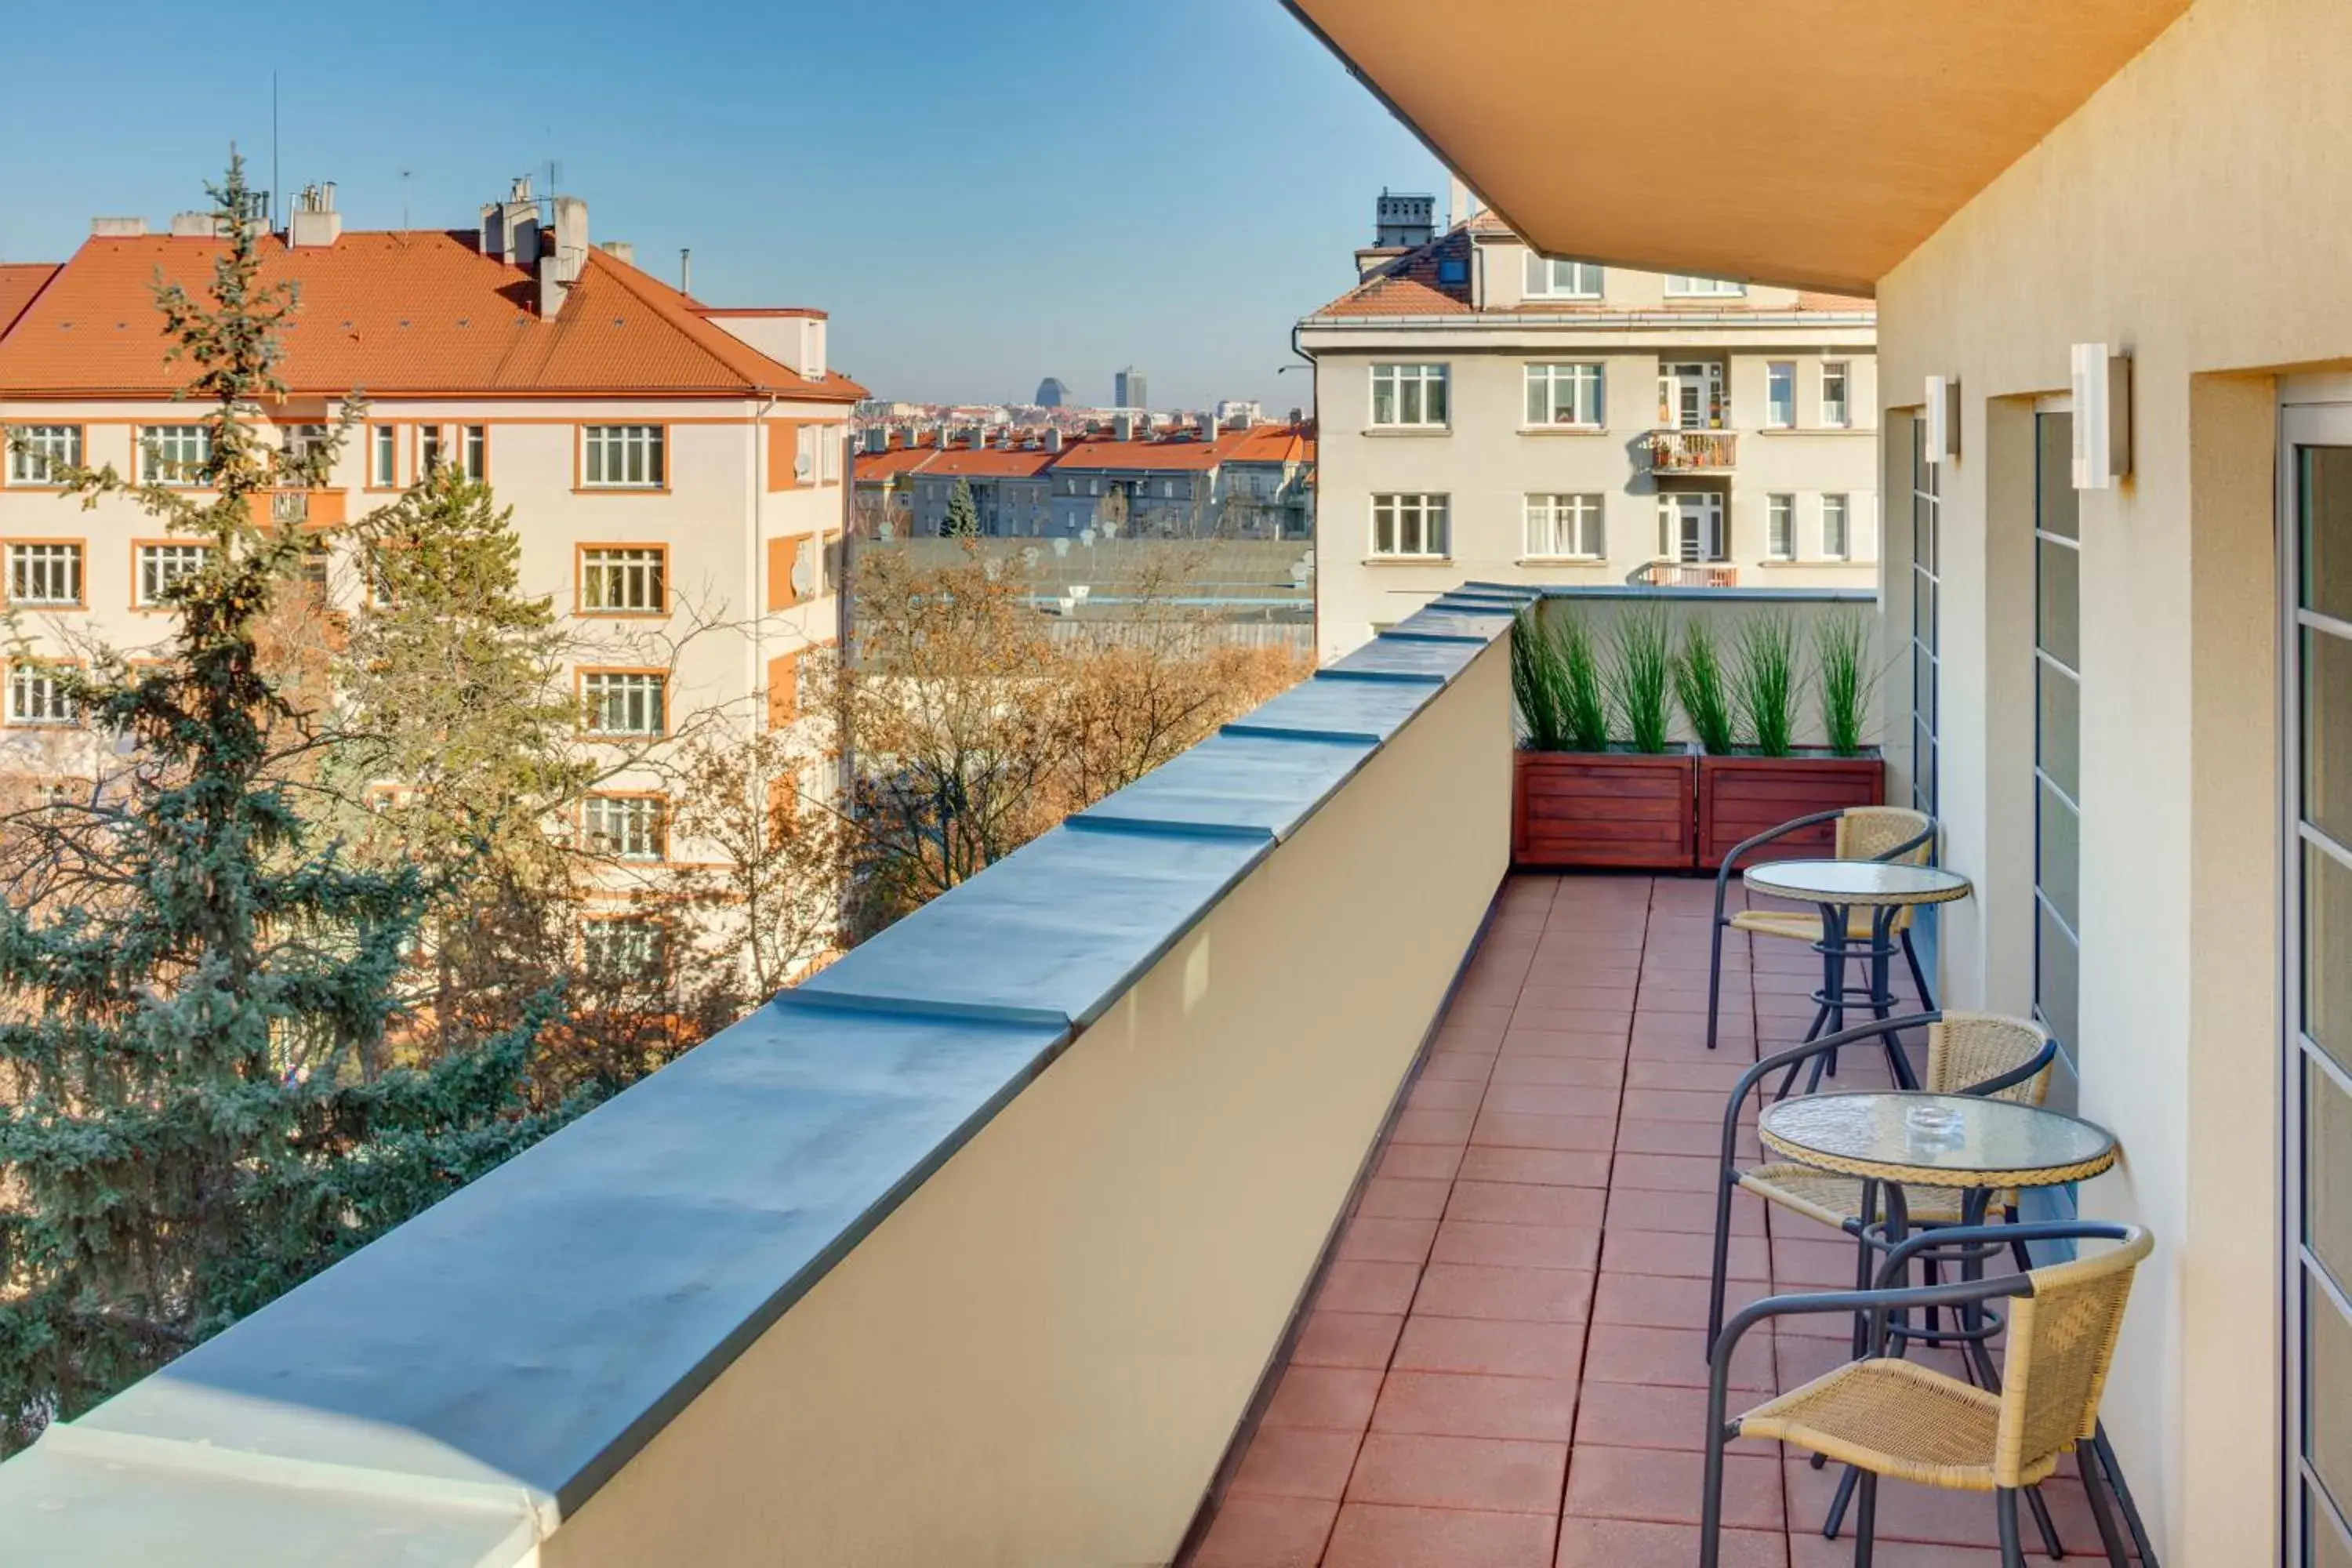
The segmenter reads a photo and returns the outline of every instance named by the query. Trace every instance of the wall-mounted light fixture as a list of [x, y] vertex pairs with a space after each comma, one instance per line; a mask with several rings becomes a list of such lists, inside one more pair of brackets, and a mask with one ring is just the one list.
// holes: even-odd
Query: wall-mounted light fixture
[[2073, 410], [2072, 481], [2076, 490], [2105, 489], [2131, 470], [2131, 383], [2129, 356], [2111, 353], [2105, 343], [2078, 343], [2072, 346], [2071, 374]]
[[1960, 383], [1958, 377], [1930, 375], [1926, 378], [1924, 456], [1928, 464], [1940, 464], [1958, 458], [1960, 447]]

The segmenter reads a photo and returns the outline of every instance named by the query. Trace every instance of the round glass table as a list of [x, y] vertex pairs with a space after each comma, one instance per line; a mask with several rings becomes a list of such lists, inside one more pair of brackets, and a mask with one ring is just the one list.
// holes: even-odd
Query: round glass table
[[[1891, 987], [1891, 962], [1899, 950], [1895, 940], [1901, 917], [1910, 909], [1957, 901], [1973, 891], [1969, 879], [1947, 868], [1907, 862], [1859, 859], [1792, 859], [1758, 865], [1743, 871], [1743, 883], [1751, 892], [1813, 903], [1821, 913], [1823, 938], [1815, 946], [1823, 961], [1822, 985], [1811, 995], [1818, 1011], [1803, 1039], [1807, 1042], [1846, 1027], [1848, 1008], [1867, 1007], [1876, 1019], [1893, 1016], [1895, 1000]], [[1916, 1088], [1906, 1057], [1888, 1041], [1889, 1066], [1899, 1089]], [[1849, 994], [1846, 965], [1858, 959], [1868, 963], [1868, 988], [1860, 998]], [[1833, 1054], [1814, 1058], [1807, 1092], [1818, 1086], [1823, 1069], [1834, 1070]], [[1866, 934], [1854, 930], [1856, 910], [1870, 912]]]

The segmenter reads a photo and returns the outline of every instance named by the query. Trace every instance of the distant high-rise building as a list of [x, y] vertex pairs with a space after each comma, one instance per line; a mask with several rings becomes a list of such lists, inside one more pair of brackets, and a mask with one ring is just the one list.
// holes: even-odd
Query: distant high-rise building
[[1059, 408], [1065, 406], [1067, 400], [1067, 388], [1058, 378], [1049, 376], [1041, 381], [1034, 401], [1038, 407]]
[[1149, 407], [1147, 377], [1144, 371], [1131, 366], [1115, 373], [1113, 405], [1119, 408], [1142, 409]]

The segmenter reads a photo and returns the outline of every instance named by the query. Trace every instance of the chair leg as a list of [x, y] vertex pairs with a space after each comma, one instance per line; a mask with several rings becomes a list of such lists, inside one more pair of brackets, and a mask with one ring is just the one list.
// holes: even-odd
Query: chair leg
[[2024, 1489], [2024, 1497], [2027, 1507], [2033, 1519], [2046, 1553], [2053, 1561], [2063, 1560], [2065, 1553], [2046, 1503], [2036, 1487]]
[[1822, 1527], [1824, 1539], [1835, 1540], [1843, 1525], [1845, 1513], [1854, 1496], [1858, 1482], [1865, 1474], [1857, 1468], [1848, 1464], [1840, 1479]]
[[1901, 945], [1916, 990], [1920, 1006], [1923, 1011], [1933, 1011], [1937, 1006], [1914, 945], [1910, 930], [1906, 927], [1901, 933]]
[[[1939, 1265], [1932, 1251], [1921, 1254], [1920, 1258], [1924, 1286], [1932, 1289], [1941, 1284]], [[1925, 1309], [1926, 1331], [1932, 1335], [1938, 1331], [1940, 1321], [1939, 1308], [1930, 1305]]]
[[2102, 1472], [2121, 1510], [2137, 1557], [2145, 1568], [2156, 1568], [2158, 1561], [2135, 1500], [2102, 1423], [2095, 1427], [2093, 1447], [2101, 1465]]
[[1724, 926], [1719, 914], [1714, 924], [1710, 958], [1707, 1024], [1706, 1044], [1710, 1052], [1717, 1047], [1717, 1038]]
[[1722, 1331], [1727, 1287], [1730, 1215], [1734, 1186], [1730, 1173], [1719, 1173], [1717, 1211], [1714, 1234], [1706, 1353], [1711, 1357], [1714, 1346]]
[[2082, 1440], [2076, 1444], [2076, 1458], [2085, 1491], [2110, 1568], [2128, 1568], [2128, 1554], [2116, 1521], [2107, 1495], [2107, 1484], [2093, 1440]]
[[1699, 1568], [1719, 1568], [1723, 1454], [1726, 1439], [1721, 1429], [1710, 1427], [1703, 1483], [1701, 1531]]
[[2020, 1537], [2016, 1490], [1998, 1488], [1995, 1493], [1997, 1524], [2002, 1568], [2026, 1568]]
[[1855, 1568], [1872, 1568], [1878, 1478], [1874, 1473], [1864, 1472], [1859, 1482], [1855, 1518]]
[[[2009, 1245], [2012, 1258], [2020, 1273], [2030, 1273], [2035, 1267], [2029, 1249], [2022, 1240], [2012, 1239]], [[2014, 1203], [2004, 1206], [2004, 1220], [2008, 1225], [2015, 1226], [2020, 1223], [2019, 1208]]]

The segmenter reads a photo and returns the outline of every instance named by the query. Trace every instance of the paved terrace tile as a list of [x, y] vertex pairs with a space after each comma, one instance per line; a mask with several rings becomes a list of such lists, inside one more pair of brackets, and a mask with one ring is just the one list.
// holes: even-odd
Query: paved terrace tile
[[[1727, 937], [1719, 1050], [1704, 1048], [1711, 882], [1694, 879], [1514, 876], [1363, 1188], [1273, 1394], [1189, 1563], [1204, 1568], [1680, 1568], [1696, 1561], [1706, 1373], [1703, 1342], [1722, 1097], [1755, 1056], [1801, 1037], [1820, 962], [1802, 943]], [[1727, 1463], [1725, 1563], [1734, 1568], [1822, 1568], [1852, 1562], [1851, 1533], [1825, 1542], [1818, 1531], [1835, 1479], [1769, 1444], [1737, 1444]], [[1744, 1198], [1734, 1205], [1730, 1307], [1777, 1291], [1852, 1285], [1853, 1251], [1823, 1228]], [[1882, 1490], [1877, 1562], [1885, 1568], [1991, 1568], [1997, 1562], [1989, 1499], [1890, 1483]], [[1846, 1321], [1788, 1320], [1750, 1332], [1733, 1369], [1746, 1404], [1817, 1375], [1847, 1356]], [[2096, 1542], [2078, 1482], [2062, 1477], [2044, 1489], [2068, 1550], [2096, 1556]], [[1849, 1052], [1838, 1087], [1885, 1087], [1883, 1058]]]

